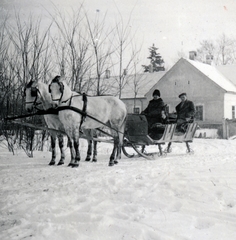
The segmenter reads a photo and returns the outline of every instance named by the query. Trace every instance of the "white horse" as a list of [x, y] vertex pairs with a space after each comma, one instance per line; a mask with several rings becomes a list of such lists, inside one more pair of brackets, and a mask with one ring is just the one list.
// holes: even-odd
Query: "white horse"
[[[26, 104], [26, 110], [31, 113], [35, 109], [39, 110], [38, 106], [43, 105], [39, 109], [47, 110], [51, 108], [53, 104], [50, 93], [48, 91], [48, 85], [42, 82], [30, 81], [26, 86], [25, 90]], [[65, 155], [64, 148], [64, 143], [63, 134], [54, 132], [55, 131], [50, 131], [51, 140], [52, 158], [48, 165], [55, 165], [56, 153], [56, 137], [58, 137], [58, 141], [61, 154], [61, 157], [58, 165], [64, 164]], [[43, 116], [48, 127], [53, 129], [58, 130], [65, 132], [64, 126], [59, 119], [58, 114], [47, 114]], [[88, 139], [88, 148], [87, 152], [86, 161], [90, 161], [92, 153], [92, 145], [93, 141]], [[97, 142], [94, 141], [94, 148], [92, 161], [97, 162]], [[90, 137], [91, 131], [87, 131], [86, 134]], [[70, 138], [68, 138], [68, 143], [71, 148]], [[68, 165], [71, 166], [71, 163]]]
[[[125, 104], [119, 99], [115, 97], [111, 96], [101, 96], [87, 97], [86, 110], [84, 110], [85, 103], [82, 96], [75, 92], [71, 90], [67, 84], [63, 81], [60, 81], [60, 76], [56, 76], [52, 81], [49, 87], [49, 91], [51, 94], [52, 99], [56, 106], [58, 106], [59, 114], [59, 120], [63, 123], [65, 130], [71, 141], [72, 145], [74, 149], [71, 156], [71, 162], [73, 162], [73, 167], [78, 167], [80, 159], [79, 144], [79, 138], [81, 127], [84, 131], [84, 129], [94, 129], [102, 127], [105, 125], [109, 126], [113, 133], [114, 139], [114, 145], [113, 150], [110, 157], [109, 166], [113, 166], [115, 162], [118, 163], [117, 159], [121, 157], [121, 147], [123, 143], [124, 131], [127, 114], [127, 110]], [[76, 109], [83, 110], [84, 114], [78, 113]], [[75, 108], [73, 111], [72, 108]]]

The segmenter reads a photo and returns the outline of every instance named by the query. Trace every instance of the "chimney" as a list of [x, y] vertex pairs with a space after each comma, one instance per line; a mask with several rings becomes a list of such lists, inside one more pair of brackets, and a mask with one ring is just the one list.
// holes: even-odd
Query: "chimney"
[[105, 75], [106, 79], [109, 79], [110, 77], [110, 70], [108, 69], [105, 70]]
[[211, 65], [213, 61], [213, 55], [209, 54], [210, 55], [206, 55], [206, 64], [207, 64]]
[[196, 56], [197, 56], [197, 52], [195, 51], [189, 51], [189, 59], [191, 60], [195, 60]]
[[149, 73], [152, 73], [153, 71], [153, 65], [151, 63], [149, 66]]

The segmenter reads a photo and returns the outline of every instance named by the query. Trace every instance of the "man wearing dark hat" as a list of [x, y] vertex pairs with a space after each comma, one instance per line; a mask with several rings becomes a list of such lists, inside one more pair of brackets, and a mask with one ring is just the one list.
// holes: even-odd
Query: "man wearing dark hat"
[[181, 100], [181, 102], [176, 106], [177, 120], [177, 130], [182, 131], [184, 131], [186, 124], [187, 123], [194, 120], [195, 113], [195, 109], [194, 105], [192, 101], [187, 100], [187, 94], [185, 93], [181, 93], [179, 96], [179, 97]]
[[166, 119], [165, 109], [165, 105], [164, 101], [160, 97], [160, 91], [157, 89], [155, 89], [153, 93], [153, 99], [149, 101], [149, 103], [147, 107], [141, 114], [142, 114], [146, 115], [148, 123], [149, 134], [152, 130], [153, 126], [157, 123], [164, 123]]

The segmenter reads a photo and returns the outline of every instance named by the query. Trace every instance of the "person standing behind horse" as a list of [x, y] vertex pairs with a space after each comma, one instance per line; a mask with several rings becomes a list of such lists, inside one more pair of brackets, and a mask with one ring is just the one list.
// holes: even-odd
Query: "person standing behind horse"
[[146, 116], [148, 122], [148, 126], [149, 132], [150, 134], [151, 130], [156, 123], [164, 123], [166, 119], [165, 108], [165, 104], [161, 97], [160, 91], [157, 89], [155, 89], [153, 93], [153, 99], [149, 101], [149, 103], [147, 107], [141, 114], [147, 115]]
[[187, 99], [187, 94], [185, 93], [181, 93], [179, 96], [179, 97], [181, 100], [181, 102], [176, 106], [177, 120], [177, 124], [176, 129], [179, 131], [185, 131], [186, 126], [187, 126], [186, 124], [194, 120], [195, 113], [195, 109], [194, 104], [193, 102]]

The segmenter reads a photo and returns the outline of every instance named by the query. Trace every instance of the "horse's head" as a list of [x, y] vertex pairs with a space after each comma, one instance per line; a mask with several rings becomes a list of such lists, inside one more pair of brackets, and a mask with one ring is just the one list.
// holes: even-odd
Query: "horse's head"
[[49, 86], [49, 92], [50, 92], [53, 103], [53, 107], [56, 107], [65, 102], [69, 100], [67, 99], [70, 99], [71, 95], [72, 94], [70, 89], [68, 85], [63, 81], [61, 81], [60, 76], [56, 76], [52, 81]]
[[38, 91], [37, 82], [31, 80], [26, 86], [24, 90], [25, 100], [26, 105], [26, 109], [28, 112], [32, 112], [35, 107], [39, 104], [38, 101]]

